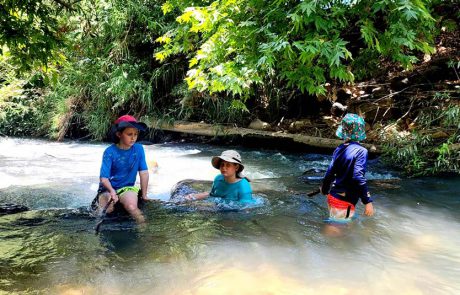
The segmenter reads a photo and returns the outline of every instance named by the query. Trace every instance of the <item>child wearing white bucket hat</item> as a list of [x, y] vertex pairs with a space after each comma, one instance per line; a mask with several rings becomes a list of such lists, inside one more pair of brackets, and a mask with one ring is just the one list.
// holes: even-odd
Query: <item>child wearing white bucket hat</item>
[[214, 156], [211, 161], [213, 167], [220, 170], [221, 174], [217, 175], [215, 178], [210, 192], [205, 192], [186, 195], [185, 200], [199, 200], [204, 199], [210, 196], [213, 197], [219, 197], [228, 201], [251, 202], [253, 201], [252, 195], [252, 191], [249, 179], [243, 176], [242, 173], [244, 166], [242, 162], [240, 154], [234, 150], [226, 150], [219, 156]]

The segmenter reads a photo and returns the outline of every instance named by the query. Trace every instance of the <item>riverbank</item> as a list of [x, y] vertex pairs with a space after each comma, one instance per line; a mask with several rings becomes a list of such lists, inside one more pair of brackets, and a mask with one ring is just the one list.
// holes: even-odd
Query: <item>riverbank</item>
[[[336, 139], [316, 137], [298, 133], [289, 133], [282, 131], [276, 131], [276, 132], [229, 126], [180, 121], [177, 121], [172, 124], [160, 124], [155, 127], [164, 132], [168, 132], [180, 137], [199, 136], [207, 138], [207, 140], [228, 141], [232, 143], [248, 146], [254, 146], [274, 148], [281, 148], [287, 150], [304, 150], [318, 152], [330, 152], [344, 141]], [[367, 148], [372, 155], [379, 155], [382, 151], [381, 147], [374, 144], [367, 144], [362, 144]]]

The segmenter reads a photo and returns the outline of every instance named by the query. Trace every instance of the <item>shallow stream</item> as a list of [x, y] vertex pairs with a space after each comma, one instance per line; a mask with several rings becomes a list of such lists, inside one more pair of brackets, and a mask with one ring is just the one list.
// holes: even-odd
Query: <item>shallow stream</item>
[[[459, 196], [460, 178], [404, 179], [396, 172], [390, 171], [377, 160], [370, 161], [367, 175], [375, 203], [376, 215], [370, 218], [362, 217], [363, 205], [356, 207], [360, 215], [351, 225], [331, 228], [325, 222], [327, 215], [325, 197], [318, 195], [309, 199], [305, 193], [317, 188], [331, 156], [194, 144], [161, 144], [145, 146], [149, 164], [158, 163], [158, 169], [151, 169], [149, 197], [160, 201], [147, 204], [144, 210], [147, 220], [146, 228], [140, 228], [131, 220], [103, 223], [99, 236], [95, 234], [94, 227], [98, 219], [90, 215], [87, 209], [96, 192], [102, 151], [109, 145], [71, 142], [59, 143], [37, 140], [0, 138], [0, 203], [13, 203], [27, 206], [31, 211], [0, 216], [0, 293], [43, 294], [335, 294], [460, 294], [460, 200]], [[229, 148], [239, 149], [256, 194], [264, 200], [263, 206], [236, 212], [217, 212], [172, 206], [164, 202], [169, 199], [171, 186], [184, 179], [212, 180], [218, 172], [210, 164], [211, 157]]]

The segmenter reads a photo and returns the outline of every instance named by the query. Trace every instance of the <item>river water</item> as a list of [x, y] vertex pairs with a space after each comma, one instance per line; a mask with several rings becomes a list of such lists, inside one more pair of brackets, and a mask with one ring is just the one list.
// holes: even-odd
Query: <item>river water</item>
[[357, 206], [360, 216], [349, 225], [331, 228], [325, 221], [327, 214], [325, 198], [319, 195], [309, 199], [304, 193], [317, 188], [331, 156], [231, 147], [241, 152], [247, 176], [253, 179], [253, 189], [264, 202], [263, 206], [238, 212], [212, 212], [204, 210], [186, 210], [166, 204], [172, 185], [184, 179], [212, 180], [218, 172], [210, 164], [211, 157], [222, 152], [224, 147], [199, 144], [160, 144], [145, 146], [148, 162], [158, 162], [158, 169], [151, 170], [149, 197], [160, 201], [147, 204], [144, 210], [147, 220], [146, 228], [139, 228], [130, 220], [103, 223], [99, 236], [93, 231], [98, 219], [89, 214], [87, 208], [96, 193], [102, 151], [109, 145], [71, 142], [61, 143], [26, 139], [0, 138], [0, 203], [13, 203], [28, 206], [31, 210], [26, 212], [0, 216], [0, 293], [43, 294], [331, 294], [460, 294], [460, 201], [459, 196], [460, 178], [406, 179], [387, 169], [377, 160], [370, 161], [368, 171], [369, 186], [375, 200], [375, 216], [368, 218], [362, 216], [363, 204]]

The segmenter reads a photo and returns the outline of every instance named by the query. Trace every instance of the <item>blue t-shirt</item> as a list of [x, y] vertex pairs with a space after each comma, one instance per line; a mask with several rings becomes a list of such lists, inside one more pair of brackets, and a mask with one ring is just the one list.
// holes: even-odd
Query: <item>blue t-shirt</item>
[[128, 186], [133, 186], [135, 183], [138, 171], [143, 171], [148, 170], [143, 145], [136, 143], [127, 150], [120, 149], [116, 144], [113, 144], [104, 150], [100, 173], [100, 177], [107, 178], [115, 190]]
[[227, 201], [251, 202], [253, 201], [252, 194], [252, 190], [250, 185], [248, 181], [244, 178], [234, 183], [230, 183], [226, 182], [223, 175], [220, 174], [215, 177], [211, 190], [210, 195], [212, 197], [219, 197]]
[[[342, 144], [335, 149], [331, 162], [323, 180], [322, 187], [323, 192], [328, 192], [330, 188], [330, 194], [337, 198], [351, 203], [355, 205], [360, 198], [364, 205], [373, 201], [368, 195], [368, 191], [367, 182], [365, 177], [368, 155], [367, 149], [362, 146], [357, 142], [350, 142]], [[340, 195], [341, 193], [345, 193], [345, 197]]]

